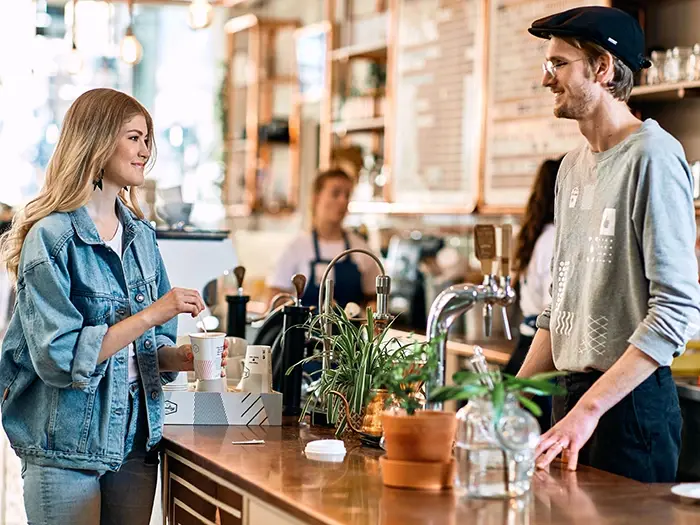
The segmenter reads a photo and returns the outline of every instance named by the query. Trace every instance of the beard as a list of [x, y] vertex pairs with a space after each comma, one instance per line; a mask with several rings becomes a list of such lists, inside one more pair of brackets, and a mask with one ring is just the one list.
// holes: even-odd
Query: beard
[[568, 92], [564, 93], [565, 99], [562, 103], [555, 106], [553, 112], [555, 117], [559, 118], [577, 120], [581, 119], [590, 111], [594, 98], [590, 90], [583, 88], [574, 93]]

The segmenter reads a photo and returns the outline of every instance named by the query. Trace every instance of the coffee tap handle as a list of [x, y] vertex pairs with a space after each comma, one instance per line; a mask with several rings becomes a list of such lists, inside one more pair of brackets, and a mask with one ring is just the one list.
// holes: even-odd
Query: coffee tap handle
[[238, 293], [239, 295], [243, 295], [243, 284], [246, 271], [244, 266], [236, 266], [233, 271], [235, 277], [237, 281]]
[[493, 261], [496, 257], [496, 245], [495, 228], [493, 225], [484, 224], [475, 226], [475, 248], [476, 256], [481, 263], [483, 275], [493, 275]]
[[501, 225], [501, 266], [500, 271], [502, 277], [508, 277], [510, 274], [510, 259], [511, 253], [512, 231], [512, 225], [508, 224]]
[[501, 309], [504, 329], [505, 335], [507, 339], [508, 340], [512, 340], [512, 336], [507, 311], [507, 307], [502, 305]]
[[301, 299], [306, 285], [307, 279], [305, 275], [301, 274], [295, 274], [291, 279], [294, 289], [296, 293], [295, 300], [295, 306], [301, 306]]

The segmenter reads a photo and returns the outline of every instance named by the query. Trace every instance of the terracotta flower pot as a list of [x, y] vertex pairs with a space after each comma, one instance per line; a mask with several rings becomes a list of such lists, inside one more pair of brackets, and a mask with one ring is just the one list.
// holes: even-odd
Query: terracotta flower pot
[[384, 432], [386, 455], [388, 459], [400, 461], [414, 461], [448, 463], [451, 459], [453, 442], [455, 437], [457, 421], [454, 413], [450, 412], [423, 410], [417, 410], [414, 415], [385, 411], [382, 415], [382, 424]]

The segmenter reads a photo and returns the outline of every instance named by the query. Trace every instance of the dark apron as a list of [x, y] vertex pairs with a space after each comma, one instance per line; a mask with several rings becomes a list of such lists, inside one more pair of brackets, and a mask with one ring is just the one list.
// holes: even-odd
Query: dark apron
[[[350, 256], [345, 256], [334, 264], [334, 298], [337, 304], [343, 308], [350, 302], [354, 302], [361, 306], [364, 301], [364, 294], [362, 290], [362, 276], [359, 269]], [[315, 258], [310, 264], [308, 283], [302, 298], [302, 304], [306, 306], [318, 306], [320, 288], [317, 282], [317, 274], [319, 280], [323, 275], [326, 267], [331, 261], [321, 259], [317, 233], [314, 229], [312, 233], [315, 253]], [[322, 366], [321, 360], [308, 362], [303, 365], [304, 372], [311, 374], [313, 379], [317, 379]], [[347, 234], [342, 232], [346, 250], [350, 248]]]
[[[334, 298], [337, 304], [343, 308], [350, 302], [354, 302], [361, 306], [365, 298], [362, 288], [362, 275], [357, 265], [349, 255], [337, 261], [334, 267]], [[321, 278], [326, 267], [331, 261], [321, 259], [317, 231], [312, 232], [315, 254], [315, 259], [310, 263], [309, 274], [306, 288], [302, 297], [302, 303], [306, 306], [318, 306], [320, 288], [316, 280]], [[348, 235], [343, 231], [343, 237], [345, 244], [345, 249], [350, 249]]]

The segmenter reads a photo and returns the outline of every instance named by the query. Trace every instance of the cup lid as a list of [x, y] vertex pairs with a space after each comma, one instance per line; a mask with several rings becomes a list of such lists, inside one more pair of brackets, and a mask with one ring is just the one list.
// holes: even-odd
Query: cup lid
[[307, 443], [305, 450], [307, 453], [320, 454], [345, 454], [346, 451], [343, 440], [336, 440], [327, 439], [323, 440], [317, 440]]

